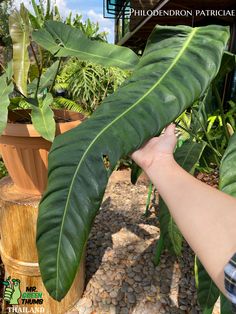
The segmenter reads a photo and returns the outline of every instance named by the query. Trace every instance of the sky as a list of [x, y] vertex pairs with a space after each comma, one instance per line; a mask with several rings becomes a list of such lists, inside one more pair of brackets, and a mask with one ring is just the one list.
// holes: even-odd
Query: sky
[[[67, 16], [71, 10], [73, 14], [78, 13], [83, 15], [83, 21], [87, 18], [95, 22], [99, 22], [100, 30], [103, 31], [109, 32], [108, 39], [109, 42], [113, 43], [114, 39], [114, 20], [105, 18], [103, 16], [103, 0], [50, 0], [57, 5], [62, 16]], [[30, 0], [13, 0], [18, 8], [22, 1], [28, 9], [31, 9]]]

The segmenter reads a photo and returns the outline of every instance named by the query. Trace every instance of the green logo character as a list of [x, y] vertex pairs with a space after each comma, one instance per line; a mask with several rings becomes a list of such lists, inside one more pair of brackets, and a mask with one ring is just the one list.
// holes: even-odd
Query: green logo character
[[21, 296], [20, 285], [20, 280], [18, 279], [12, 279], [11, 281], [11, 277], [7, 277], [9, 278], [7, 280], [3, 282], [3, 285], [6, 287], [4, 293], [4, 300], [10, 304], [11, 305], [17, 305], [19, 304], [19, 300]]

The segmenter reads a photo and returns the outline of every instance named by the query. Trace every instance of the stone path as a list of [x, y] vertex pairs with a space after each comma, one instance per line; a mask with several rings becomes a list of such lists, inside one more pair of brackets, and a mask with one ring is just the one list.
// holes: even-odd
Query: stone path
[[[83, 296], [71, 313], [88, 314], [148, 314], [161, 313], [196, 314], [201, 313], [196, 301], [196, 293], [193, 272], [193, 254], [185, 243], [184, 256], [178, 260], [166, 252], [162, 257], [158, 267], [154, 267], [152, 260], [156, 243], [159, 237], [158, 222], [154, 214], [147, 218], [143, 218], [147, 193], [147, 185], [142, 181], [135, 186], [131, 185], [126, 174], [122, 180], [113, 178], [108, 186], [100, 212], [96, 219], [87, 247], [87, 285]], [[214, 314], [219, 314], [219, 307], [215, 307]]]

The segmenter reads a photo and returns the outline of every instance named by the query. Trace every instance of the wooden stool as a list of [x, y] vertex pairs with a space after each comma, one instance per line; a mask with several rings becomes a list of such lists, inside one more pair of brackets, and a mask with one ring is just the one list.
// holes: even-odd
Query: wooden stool
[[[10, 178], [0, 179], [0, 252], [2, 260], [5, 266], [5, 285], [8, 289], [7, 280], [10, 275], [12, 279], [20, 280], [20, 297], [17, 301], [19, 305], [12, 305], [12, 307], [19, 308], [27, 308], [27, 311], [19, 310], [19, 312], [30, 312], [31, 308], [37, 309], [33, 313], [58, 314], [62, 314], [69, 310], [81, 297], [84, 287], [84, 277], [85, 271], [84, 267], [85, 261], [83, 261], [70, 290], [66, 296], [61, 302], [57, 302], [51, 298], [44, 287], [40, 274], [38, 263], [36, 244], [36, 225], [38, 213], [38, 206], [40, 198], [29, 195], [25, 195], [16, 190]], [[4, 308], [5, 312], [8, 305], [5, 303]], [[15, 291], [10, 288], [9, 291]]]

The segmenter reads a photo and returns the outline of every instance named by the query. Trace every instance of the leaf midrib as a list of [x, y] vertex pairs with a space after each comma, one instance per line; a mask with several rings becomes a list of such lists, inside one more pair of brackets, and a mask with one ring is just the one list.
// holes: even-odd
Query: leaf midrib
[[156, 83], [138, 100], [131, 106], [127, 109], [120, 115], [116, 118], [103, 129], [101, 130], [90, 144], [84, 153], [80, 160], [73, 177], [70, 185], [68, 194], [65, 206], [65, 210], [63, 215], [62, 220], [59, 237], [57, 253], [56, 279], [56, 299], [57, 297], [58, 292], [59, 272], [59, 255], [61, 248], [61, 244], [62, 232], [64, 227], [64, 223], [68, 208], [70, 196], [72, 191], [75, 179], [82, 163], [90, 149], [96, 140], [112, 125], [121, 118], [128, 112], [141, 102], [143, 99], [155, 89], [172, 69], [176, 64], [185, 51], [188, 47], [188, 46], [198, 29], [196, 26], [191, 32], [187, 38], [184, 45], [183, 46], [173, 61], [168, 69]]
[[[109, 60], [109, 58], [107, 57], [86, 52], [80, 51], [81, 54], [83, 54], [95, 57], [101, 59]], [[128, 65], [131, 67], [133, 66], [130, 62], [126, 62], [120, 59], [115, 59], [118, 63]], [[65, 46], [66, 47], [61, 47], [61, 50], [64, 49], [68, 50], [72, 52], [77, 52], [78, 54], [78, 50], [70, 48], [69, 48]], [[60, 49], [57, 53], [58, 56], [60, 52]]]
[[41, 116], [43, 121], [44, 127], [46, 131], [47, 135], [47, 138], [50, 142], [51, 140], [50, 133], [48, 128], [47, 125], [43, 111], [43, 108], [39, 108]]
[[[29, 38], [29, 34], [27, 37], [28, 32], [21, 28], [22, 34], [22, 41], [20, 41], [22, 44], [23, 49], [20, 49], [20, 47], [15, 48], [13, 51], [13, 55], [15, 55], [15, 57], [18, 53], [17, 54], [16, 50], [22, 50], [22, 53], [20, 53], [23, 57], [21, 58], [21, 62], [19, 62], [20, 66], [20, 69], [23, 69], [23, 71], [18, 71], [22, 73], [19, 78], [17, 83], [19, 84], [17, 85], [21, 85], [19, 81], [24, 82], [24, 78], [25, 74], [28, 74], [28, 70], [26, 66], [24, 65], [28, 63], [27, 58], [26, 56], [28, 52], [27, 48], [29, 44], [29, 39], [27, 42], [27, 38]], [[23, 84], [24, 86], [20, 86], [21, 89], [24, 94], [26, 92], [25, 87], [25, 84]], [[15, 38], [19, 37], [19, 35], [15, 27], [14, 30], [16, 35]], [[16, 40], [15, 44], [17, 44], [20, 42]], [[13, 61], [13, 67], [14, 65], [14, 59]], [[14, 52], [15, 49], [15, 54]]]
[[[102, 59], [107, 60], [111, 59], [109, 57], [101, 56], [103, 55], [98, 55], [87, 52], [80, 50], [79, 51], [80, 53]], [[57, 56], [61, 55], [59, 54], [61, 50], [65, 49], [69, 51], [78, 53], [78, 51], [77, 49], [73, 49], [65, 45], [67, 44], [63, 43], [63, 47], [60, 47], [59, 51], [57, 48], [57, 52], [56, 54]], [[128, 66], [133, 67], [133, 64], [129, 62], [126, 62], [120, 59], [116, 59], [118, 58], [114, 59], [121, 64], [130, 65]], [[60, 39], [54, 31], [54, 35], [60, 40]], [[55, 42], [53, 40], [53, 46], [55, 46]], [[85, 40], [85, 38], [82, 38], [82, 40]], [[49, 30], [48, 30], [51, 35], [52, 35]], [[107, 45], [109, 45], [108, 43]], [[89, 43], [90, 45], [90, 42]], [[138, 59], [138, 56], [137, 57]]]

